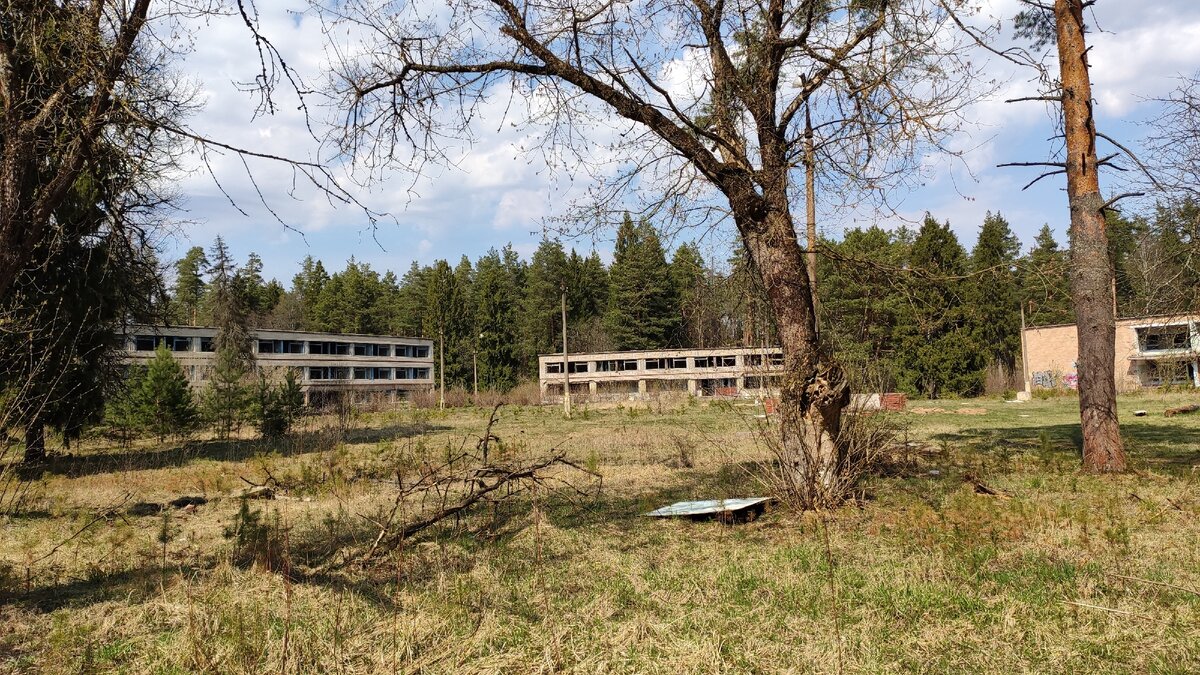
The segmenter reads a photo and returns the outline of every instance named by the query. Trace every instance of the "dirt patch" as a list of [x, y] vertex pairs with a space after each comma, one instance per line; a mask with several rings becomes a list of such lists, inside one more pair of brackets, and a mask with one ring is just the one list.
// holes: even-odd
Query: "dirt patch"
[[914, 407], [908, 409], [908, 412], [918, 415], [936, 414], [948, 412], [944, 409], [935, 407]]

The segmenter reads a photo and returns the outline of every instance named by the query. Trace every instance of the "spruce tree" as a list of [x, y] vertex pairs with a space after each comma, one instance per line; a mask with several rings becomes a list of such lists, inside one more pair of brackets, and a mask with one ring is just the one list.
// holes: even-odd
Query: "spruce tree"
[[661, 242], [652, 226], [644, 219], [635, 225], [627, 212], [618, 230], [613, 262], [609, 270], [610, 289], [608, 306], [603, 325], [617, 350], [653, 349], [667, 347], [678, 334], [679, 318], [678, 302]]
[[569, 281], [566, 256], [560, 242], [544, 239], [535, 252], [525, 273], [524, 294], [520, 308], [521, 348], [522, 371], [529, 375], [536, 375], [538, 355], [561, 351], [560, 296]]
[[973, 276], [969, 285], [969, 300], [973, 314], [975, 341], [986, 352], [988, 362], [999, 364], [1011, 371], [1015, 368], [1020, 349], [1020, 289], [1017, 274], [1017, 263], [1021, 244], [1012, 232], [1007, 221], [998, 213], [988, 212], [981, 228], [977, 243], [971, 254], [971, 265]]
[[137, 398], [138, 414], [143, 427], [154, 433], [161, 443], [170, 435], [182, 435], [194, 426], [196, 419], [196, 409], [186, 375], [182, 367], [173, 357], [165, 345], [160, 343], [140, 379], [140, 394]]
[[215, 424], [219, 438], [226, 438], [245, 420], [249, 403], [249, 388], [245, 381], [254, 364], [254, 358], [248, 327], [248, 316], [243, 297], [236, 284], [237, 269], [222, 238], [218, 235], [210, 252], [210, 274], [208, 298], [213, 321], [217, 330], [214, 339], [216, 357], [208, 387], [204, 396], [204, 406], [207, 417]]
[[670, 275], [675, 294], [678, 299], [679, 314], [678, 333], [673, 342], [681, 346], [699, 348], [710, 346], [713, 336], [712, 314], [711, 310], [714, 304], [708, 283], [706, 267], [698, 248], [693, 243], [685, 243], [676, 248], [669, 267]]
[[927, 213], [925, 220], [912, 246], [910, 258], [912, 273], [907, 291], [911, 309], [909, 314], [902, 318], [898, 333], [898, 360], [900, 385], [911, 392], [934, 398], [950, 395], [971, 396], [982, 391], [985, 360], [972, 332], [968, 309], [963, 298], [963, 279], [967, 272], [967, 255], [947, 223], [939, 223]]
[[517, 349], [517, 287], [509, 269], [505, 265], [499, 253], [493, 248], [477, 262], [475, 280], [472, 290], [475, 315], [475, 327], [478, 343], [478, 375], [480, 388], [505, 391], [516, 385], [519, 363]]

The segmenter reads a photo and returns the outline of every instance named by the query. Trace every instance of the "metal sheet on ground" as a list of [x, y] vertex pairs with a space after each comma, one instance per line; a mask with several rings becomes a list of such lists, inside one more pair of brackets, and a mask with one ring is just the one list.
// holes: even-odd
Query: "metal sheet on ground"
[[753, 498], [742, 498], [678, 502], [644, 514], [649, 517], [676, 517], [710, 515], [724, 513], [734, 513], [769, 501], [771, 497], [755, 497]]

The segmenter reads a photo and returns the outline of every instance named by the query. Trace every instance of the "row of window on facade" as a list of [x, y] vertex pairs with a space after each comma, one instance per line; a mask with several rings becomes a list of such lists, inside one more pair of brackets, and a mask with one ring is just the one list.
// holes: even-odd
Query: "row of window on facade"
[[430, 368], [394, 368], [368, 367], [308, 367], [308, 380], [390, 380], [426, 380], [430, 378]]
[[1187, 350], [1192, 348], [1192, 331], [1190, 325], [1185, 323], [1166, 326], [1143, 327], [1136, 329], [1140, 351], [1147, 352], [1181, 350]]
[[[425, 345], [417, 345], [365, 343], [353, 343], [322, 341], [279, 340], [257, 340], [257, 354], [298, 354], [385, 357], [394, 356], [398, 358], [429, 358], [429, 347]], [[138, 335], [133, 338], [134, 350], [144, 352], [154, 351], [160, 343], [173, 352], [192, 352], [193, 340], [198, 340], [199, 352], [215, 352], [214, 338], [205, 337], [155, 336]]]
[[[718, 356], [686, 357], [674, 357], [588, 361], [568, 361], [568, 372], [572, 374], [594, 372], [621, 372], [643, 370], [665, 370], [699, 368], [728, 368], [737, 366], [737, 355], [720, 355]], [[748, 354], [743, 357], [745, 367], [762, 367], [764, 363], [764, 354]], [[765, 354], [767, 365], [772, 367], [782, 365], [783, 361], [782, 353]], [[546, 374], [561, 374], [563, 366], [561, 361], [551, 361], [546, 363]]]
[[[320, 380], [426, 380], [430, 379], [431, 368], [402, 368], [364, 367], [310, 367], [306, 368], [291, 368], [297, 375], [309, 381]], [[210, 366], [192, 366], [187, 367], [191, 379], [208, 380], [212, 370]]]

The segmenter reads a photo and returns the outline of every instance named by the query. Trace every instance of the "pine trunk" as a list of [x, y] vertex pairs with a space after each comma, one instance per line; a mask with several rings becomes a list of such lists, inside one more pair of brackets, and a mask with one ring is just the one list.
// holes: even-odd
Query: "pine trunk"
[[1055, 0], [1055, 13], [1058, 50], [1061, 73], [1063, 122], [1066, 142], [1067, 189], [1070, 207], [1071, 285], [1078, 330], [1078, 386], [1081, 416], [1084, 470], [1100, 472], [1126, 471], [1126, 458], [1120, 434], [1116, 406], [1115, 371], [1115, 313], [1111, 298], [1113, 272], [1109, 258], [1103, 199], [1100, 194], [1091, 89], [1083, 27], [1083, 0]]

